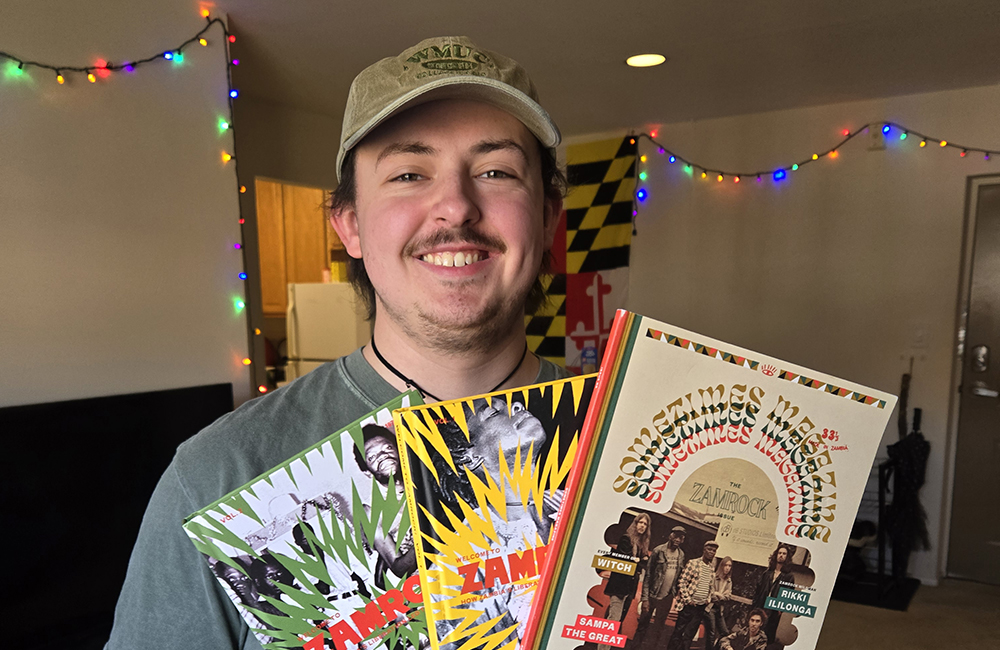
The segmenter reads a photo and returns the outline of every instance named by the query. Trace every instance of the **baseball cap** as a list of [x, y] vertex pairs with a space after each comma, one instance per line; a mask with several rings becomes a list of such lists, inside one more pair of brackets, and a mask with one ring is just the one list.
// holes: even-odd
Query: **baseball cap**
[[678, 526], [674, 526], [671, 530], [671, 533], [680, 533], [678, 534], [686, 535], [687, 531], [686, 530], [683, 526], [677, 525]]
[[703, 548], [714, 547], [718, 549], [719, 545], [716, 541], [712, 540], [709, 540], [704, 543]]
[[345, 155], [376, 127], [391, 117], [410, 107], [438, 99], [452, 98], [473, 99], [494, 105], [519, 119], [538, 139], [544, 147], [552, 149], [560, 143], [561, 135], [548, 113], [539, 105], [537, 92], [526, 71], [514, 59], [477, 47], [467, 36], [450, 36], [426, 39], [395, 57], [387, 57], [366, 68], [354, 80], [351, 86], [344, 115], [340, 146], [337, 158], [337, 175], [339, 180]]

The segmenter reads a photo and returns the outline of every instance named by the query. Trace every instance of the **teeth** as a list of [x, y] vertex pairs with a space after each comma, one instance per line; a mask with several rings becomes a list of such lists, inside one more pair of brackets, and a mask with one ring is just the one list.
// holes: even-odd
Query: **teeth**
[[[433, 254], [429, 253], [422, 256], [422, 261], [436, 266], [453, 267], [460, 267], [472, 264], [480, 261], [480, 253], [471, 251], [465, 252], [444, 252], [437, 254]], [[482, 259], [486, 259], [485, 255]]]

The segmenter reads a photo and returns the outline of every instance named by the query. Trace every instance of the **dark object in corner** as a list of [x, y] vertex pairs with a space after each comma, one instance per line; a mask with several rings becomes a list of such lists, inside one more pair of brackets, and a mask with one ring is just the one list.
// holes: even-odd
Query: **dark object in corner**
[[913, 431], [898, 442], [887, 447], [887, 452], [895, 467], [894, 496], [887, 510], [886, 530], [892, 545], [892, 577], [905, 578], [907, 571], [909, 558], [912, 551], [917, 549], [928, 550], [930, 545], [926, 522], [926, 513], [919, 499], [919, 491], [925, 481], [925, 473], [930, 447], [920, 431], [922, 410], [916, 407], [913, 414]]
[[148, 499], [179, 444], [233, 408], [232, 384], [215, 385], [42, 404], [0, 408], [0, 429], [7, 445], [0, 488], [4, 496], [2, 553], [8, 560], [5, 573], [8, 599], [3, 611], [7, 625], [3, 646], [25, 650], [43, 650], [70, 647], [80, 650], [100, 650], [107, 640], [128, 561]]

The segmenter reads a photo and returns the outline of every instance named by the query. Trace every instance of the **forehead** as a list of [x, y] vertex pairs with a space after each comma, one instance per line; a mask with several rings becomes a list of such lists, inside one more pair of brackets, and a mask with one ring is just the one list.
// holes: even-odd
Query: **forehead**
[[402, 143], [421, 143], [433, 148], [437, 153], [472, 147], [478, 143], [496, 141], [511, 140], [519, 144], [532, 161], [540, 158], [538, 141], [532, 133], [514, 116], [489, 104], [472, 100], [444, 99], [421, 104], [389, 119], [374, 130], [356, 147], [358, 157], [378, 157], [386, 147]]
[[375, 435], [364, 442], [366, 450], [370, 447], [381, 445], [390, 445], [394, 443], [386, 437], [381, 435]]

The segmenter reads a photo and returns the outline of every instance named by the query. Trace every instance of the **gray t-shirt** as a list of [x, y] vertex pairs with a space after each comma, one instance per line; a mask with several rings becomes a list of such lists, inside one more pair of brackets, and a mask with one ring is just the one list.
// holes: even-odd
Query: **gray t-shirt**
[[680, 562], [681, 552], [679, 548], [672, 550], [669, 547], [662, 550], [665, 561], [664, 576], [658, 592], [653, 597], [663, 600], [669, 595], [677, 574], [680, 569]]
[[[183, 519], [397, 396], [399, 392], [375, 372], [359, 351], [324, 365], [287, 386], [245, 404], [180, 445], [151, 497], [130, 559], [126, 579], [116, 607], [114, 626], [105, 650], [132, 650], [146, 648], [188, 650], [196, 648], [260, 650], [260, 646], [203, 558], [181, 528]], [[535, 383], [568, 377], [565, 370], [543, 359]]]

